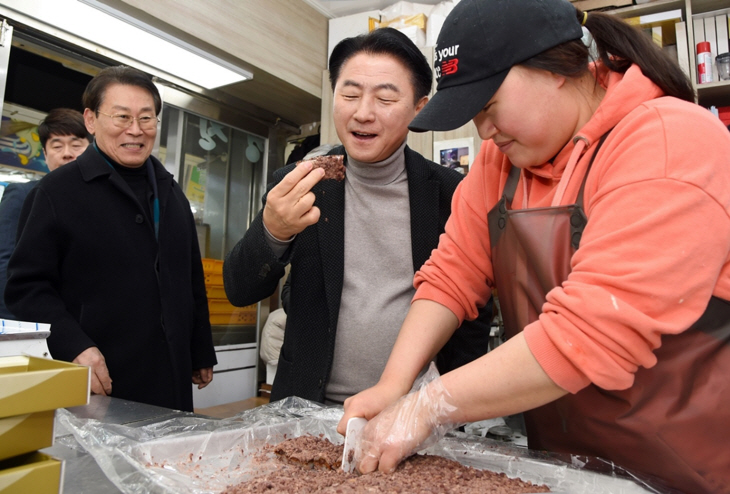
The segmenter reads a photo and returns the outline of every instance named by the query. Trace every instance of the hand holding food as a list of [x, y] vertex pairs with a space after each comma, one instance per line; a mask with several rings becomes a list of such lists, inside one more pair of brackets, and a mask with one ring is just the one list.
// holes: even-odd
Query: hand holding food
[[311, 190], [313, 186], [323, 179], [331, 178], [340, 180], [344, 178], [343, 156], [327, 156], [299, 162], [294, 170], [287, 175], [283, 180], [269, 191], [263, 213], [264, 224], [271, 235], [280, 240], [284, 241], [299, 233], [309, 226], [315, 224], [320, 218], [320, 209], [314, 205], [316, 196]]

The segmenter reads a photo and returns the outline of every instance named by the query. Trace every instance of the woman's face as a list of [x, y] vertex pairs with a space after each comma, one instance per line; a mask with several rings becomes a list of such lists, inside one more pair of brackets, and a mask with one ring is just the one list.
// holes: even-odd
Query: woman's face
[[578, 128], [580, 111], [575, 92], [567, 90], [566, 78], [546, 71], [528, 68], [514, 65], [494, 96], [473, 119], [480, 137], [485, 140], [491, 139], [508, 158], [513, 165], [522, 168], [542, 165], [555, 156], [574, 135]]

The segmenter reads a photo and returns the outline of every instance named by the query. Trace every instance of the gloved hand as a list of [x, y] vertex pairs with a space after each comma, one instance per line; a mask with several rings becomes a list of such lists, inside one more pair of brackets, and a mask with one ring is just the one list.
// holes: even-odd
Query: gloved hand
[[360, 473], [368, 473], [378, 469], [383, 472], [392, 473], [401, 461], [411, 455], [437, 442], [450, 430], [458, 426], [448, 418], [456, 408], [450, 404], [450, 395], [443, 385], [435, 366], [432, 362], [427, 372], [416, 381], [411, 391], [370, 420], [363, 430], [355, 451], [355, 462]]

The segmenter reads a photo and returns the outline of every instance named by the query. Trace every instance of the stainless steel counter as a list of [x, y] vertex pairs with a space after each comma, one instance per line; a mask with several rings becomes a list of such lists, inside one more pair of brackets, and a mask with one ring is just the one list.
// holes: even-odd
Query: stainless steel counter
[[[573, 460], [563, 462], [508, 444], [499, 443], [473, 434], [453, 433], [432, 447], [432, 453], [448, 457], [455, 457], [468, 466], [521, 476], [525, 480], [547, 484], [556, 492], [568, 492], [602, 494], [621, 492], [625, 494], [648, 494], [655, 491], [624, 477], [625, 473], [617, 467], [611, 475], [577, 467]], [[150, 458], [178, 458], [173, 461], [188, 464], [187, 452], [199, 451], [202, 443], [219, 444], [222, 448], [214, 448], [210, 455], [222, 457], [223, 463], [205, 461], [194, 466], [199, 479], [220, 479], [221, 467], [240, 460], [240, 452], [252, 446], [247, 442], [254, 436], [246, 431], [246, 420], [242, 421], [241, 429], [217, 427], [218, 423], [210, 424], [211, 417], [146, 405], [108, 397], [92, 396], [89, 405], [67, 409], [76, 417], [96, 419], [105, 424], [120, 424], [133, 429], [175, 419], [198, 417], [207, 419], [203, 438], [197, 432], [183, 440], [170, 427], [170, 441], [155, 441], [155, 451], [149, 450]], [[258, 427], [269, 428], [259, 432], [267, 437], [304, 433], [336, 435], [335, 427], [341, 411], [303, 400], [295, 401], [283, 400], [262, 408], [249, 418]], [[72, 434], [58, 430], [55, 445], [42, 451], [65, 461], [64, 492], [76, 494], [117, 494], [121, 492], [106, 476], [93, 458], [76, 440]], [[124, 476], [137, 471], [115, 456], [115, 446], [107, 444], [105, 450], [110, 458], [117, 458], [115, 465]], [[145, 482], [145, 488], [152, 490], [150, 482]], [[183, 426], [188, 429], [190, 420]]]
[[[94, 459], [82, 446], [77, 443], [71, 434], [66, 434], [62, 431], [56, 434], [54, 446], [41, 451], [65, 461], [64, 486], [64, 493], [83, 494], [116, 494], [121, 492], [106, 476], [99, 467]], [[91, 395], [89, 405], [67, 408], [71, 413], [80, 418], [92, 418], [104, 423], [125, 425], [131, 427], [138, 427], [178, 417], [193, 416], [200, 416], [189, 412], [185, 412], [133, 402], [121, 399], [96, 395]]]

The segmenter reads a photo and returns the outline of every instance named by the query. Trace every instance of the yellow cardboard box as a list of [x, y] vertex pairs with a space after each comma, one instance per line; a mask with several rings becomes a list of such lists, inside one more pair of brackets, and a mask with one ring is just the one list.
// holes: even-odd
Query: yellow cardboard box
[[27, 356], [0, 357], [0, 418], [87, 404], [89, 399], [90, 379], [89, 367], [53, 360]]
[[54, 424], [55, 410], [48, 410], [34, 413], [3, 418], [0, 419], [0, 460], [45, 448], [53, 445], [54, 433]]
[[41, 453], [35, 452], [0, 461], [0, 494], [54, 494], [62, 492], [64, 470], [63, 462]]

